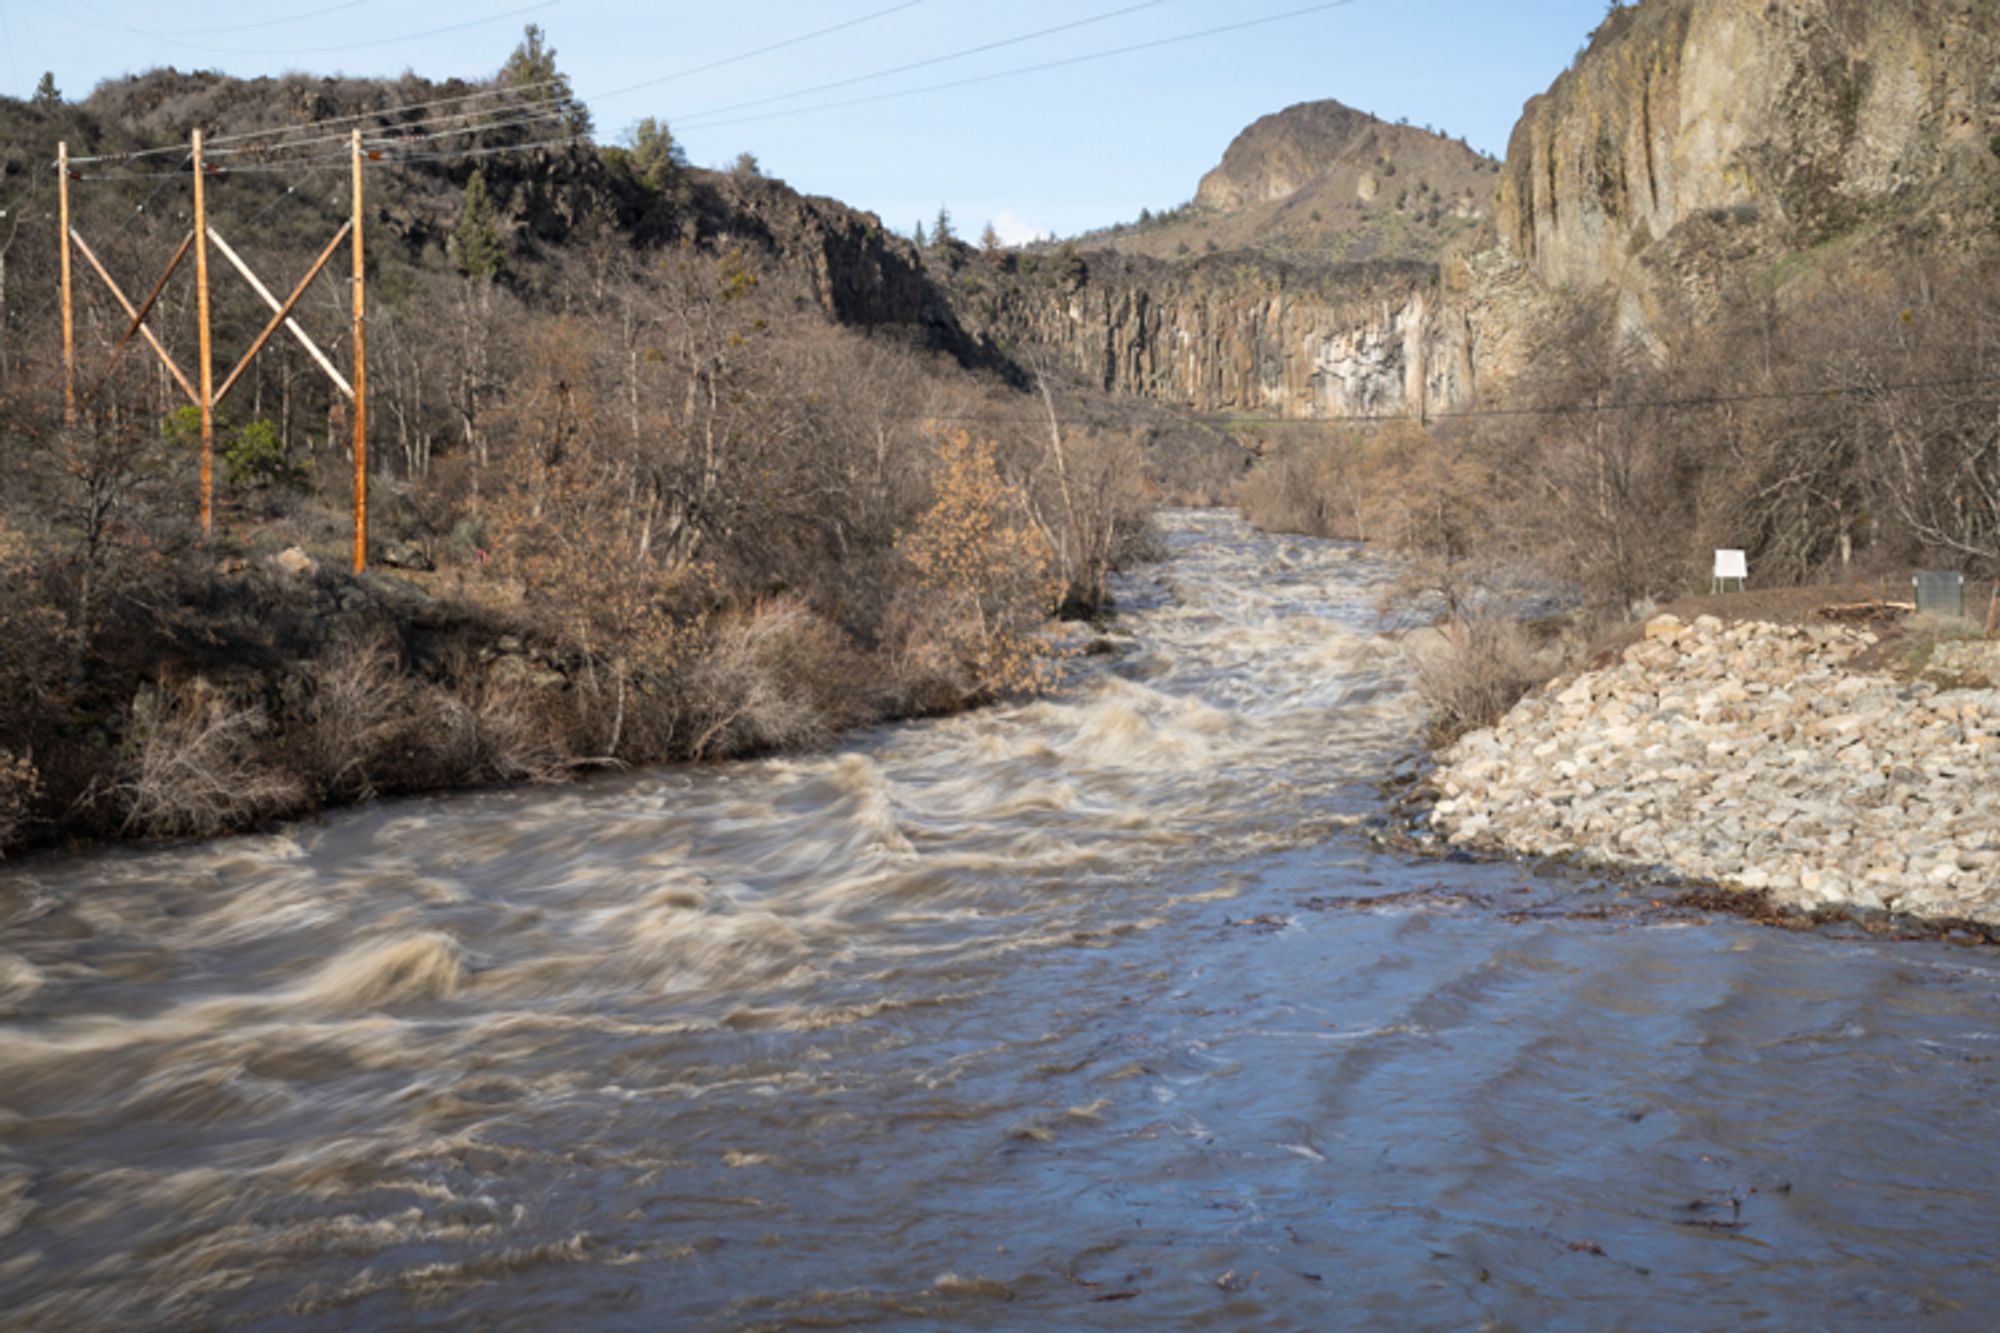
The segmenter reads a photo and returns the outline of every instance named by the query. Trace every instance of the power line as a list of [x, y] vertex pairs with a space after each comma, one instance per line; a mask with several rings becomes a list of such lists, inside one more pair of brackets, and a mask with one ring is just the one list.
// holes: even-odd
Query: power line
[[[900, 3], [754, 49], [693, 66], [594, 96], [608, 98], [725, 68], [873, 22], [921, 5], [926, 0], [903, 0]], [[524, 92], [567, 83], [565, 77], [426, 103], [419, 103], [395, 109], [394, 114], [500, 95], [510, 92]], [[281, 132], [286, 134], [392, 113], [385, 111], [332, 118], [291, 128]], [[214, 143], [228, 143], [251, 135], [218, 136]], [[275, 147], [288, 148], [321, 140], [293, 140]], [[484, 113], [455, 112], [453, 118]], [[577, 99], [581, 105], [587, 106], [585, 99]]]
[[[781, 94], [704, 111], [689, 113], [680, 120], [700, 119], [837, 89], [954, 61], [1024, 43], [1060, 33], [1100, 23], [1147, 9], [1159, 7], [1166, 0], [1143, 0], [1143, 2], [1032, 32], [857, 76]], [[641, 84], [596, 95], [601, 98], [613, 97], [648, 84]]]
[[[349, 125], [372, 118], [401, 116], [438, 107], [523, 93], [566, 82], [559, 78], [515, 85], [502, 86], [430, 101], [404, 104], [345, 114], [292, 125], [218, 135], [205, 140], [206, 152], [225, 154], [244, 150], [217, 147], [252, 140], [267, 140], [336, 125]], [[71, 156], [71, 165], [125, 162], [186, 151], [184, 145], [172, 144], [90, 156]], [[441, 117], [447, 120], [494, 113], [468, 110]], [[259, 151], [289, 147], [301, 141], [291, 143], [261, 144]], [[345, 139], [347, 134], [329, 137]]]
[[[566, 119], [574, 113], [567, 103], [512, 117], [480, 123], [469, 117], [491, 113], [468, 113], [467, 123], [413, 134], [363, 138], [364, 147], [377, 156], [383, 149], [464, 135], [471, 136]], [[283, 157], [270, 161], [208, 166], [211, 177], [252, 174], [290, 174], [302, 167], [347, 160], [349, 153], [322, 151], [301, 157]], [[75, 175], [75, 179], [99, 182], [186, 177], [186, 160], [177, 169], [161, 172], [101, 171]], [[257, 145], [230, 150], [220, 156], [260, 158], [290, 148], [335, 142], [350, 143], [351, 132], [325, 136], [268, 149]], [[497, 150], [532, 145], [498, 145]]]
[[849, 108], [978, 85], [1078, 65], [1254, 28], [1352, 5], [1356, 0], [1328, 0], [1319, 4], [1169, 37], [942, 83], [788, 110], [699, 124], [695, 129], [714, 129]]
[[805, 34], [750, 51], [615, 89], [592, 94], [596, 99], [607, 99], [673, 81], [724, 68], [862, 25], [918, 6], [925, 0], [905, 0], [905, 2]]
[[[359, 122], [378, 117], [398, 116], [568, 85], [565, 76], [551, 79], [489, 88], [443, 98], [321, 118], [286, 127], [215, 135], [206, 141], [212, 151], [249, 140], [277, 138]], [[758, 48], [694, 66], [604, 94], [609, 97], [727, 67], [869, 23], [920, 5], [925, 0], [905, 0], [898, 4]], [[115, 154], [71, 158], [72, 164], [128, 160], [182, 151], [181, 145], [166, 145]], [[471, 115], [468, 110], [454, 115]]]
[[395, 165], [419, 162], [454, 161], [464, 158], [490, 156], [508, 152], [541, 150], [546, 148], [591, 145], [583, 136], [574, 134], [566, 137], [512, 145], [501, 145], [463, 150], [447, 150], [416, 154], [385, 155], [383, 161]]
[[[407, 127], [419, 132], [386, 137], [390, 131], [406, 127], [393, 126], [371, 132], [378, 136], [370, 140], [364, 130], [364, 144], [380, 145], [486, 132], [576, 115], [578, 108], [566, 101], [547, 105], [513, 114], [513, 109], [462, 112], [439, 118], [444, 124], [428, 121]], [[217, 150], [214, 156], [271, 155], [320, 144], [350, 142], [351, 130], [279, 143], [253, 143]], [[498, 119], [481, 120], [488, 117], [502, 117]]]
[[344, 2], [299, 14], [247, 23], [198, 28], [161, 30], [145, 29], [65, 15], [70, 21], [99, 30], [163, 40], [179, 37], [241, 32], [288, 25], [365, 6], [375, 0], [344, 0]]

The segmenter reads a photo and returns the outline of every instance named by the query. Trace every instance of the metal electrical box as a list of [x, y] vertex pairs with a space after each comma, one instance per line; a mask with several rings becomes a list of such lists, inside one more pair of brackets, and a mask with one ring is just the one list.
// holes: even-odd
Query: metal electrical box
[[1940, 571], [1921, 571], [1914, 577], [1916, 613], [1962, 618], [1964, 614], [1964, 575], [1956, 572]]

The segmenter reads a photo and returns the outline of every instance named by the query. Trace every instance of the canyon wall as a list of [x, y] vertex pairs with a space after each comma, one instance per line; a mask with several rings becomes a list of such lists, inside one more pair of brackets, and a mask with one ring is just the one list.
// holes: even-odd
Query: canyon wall
[[1996, 182], [2000, 177], [2000, 9], [1989, 0], [1648, 0], [1612, 14], [1575, 67], [1528, 104], [1512, 138], [1495, 211], [1501, 238], [1551, 288], [1651, 291], [1705, 258], [1724, 265], [1804, 251], [1865, 229], [1892, 228], [1902, 254], [1992, 238]]
[[[1254, 236], [1240, 253], [1152, 260], [1093, 251], [1074, 258], [1086, 276], [1046, 292], [1000, 281], [1000, 297], [950, 292], [959, 315], [1002, 349], [1043, 349], [1105, 388], [1214, 411], [1309, 417], [1440, 411], [1504, 390], [1532, 330], [1565, 295], [1615, 294], [1628, 333], [1650, 337], [1670, 308], [1698, 321], [1730, 290], [1777, 291], [1813, 274], [1845, 282], [1880, 265], [2000, 243], [2000, 7], [1991, 0], [1647, 0], [1612, 11], [1574, 67], [1527, 105], [1513, 135], [1489, 226], [1453, 241], [1438, 263], [1310, 264], [1254, 255]], [[1457, 146], [1323, 102], [1291, 109], [1249, 128], [1204, 183], [1192, 225], [1217, 229], [1325, 176], [1374, 164], [1388, 139], [1435, 156]], [[1322, 227], [1330, 235], [1354, 221], [1329, 209]], [[1434, 165], [1398, 178], [1441, 174]]]
[[1463, 401], [1473, 390], [1473, 372], [1466, 321], [1442, 306], [1437, 269], [1415, 263], [1330, 266], [1312, 270], [1241, 255], [1176, 264], [1097, 253], [1075, 257], [1065, 268], [998, 275], [987, 289], [957, 303], [967, 329], [1016, 362], [1044, 357], [1105, 390], [1186, 406], [1202, 413], [1266, 416], [1289, 419], [1399, 414]]

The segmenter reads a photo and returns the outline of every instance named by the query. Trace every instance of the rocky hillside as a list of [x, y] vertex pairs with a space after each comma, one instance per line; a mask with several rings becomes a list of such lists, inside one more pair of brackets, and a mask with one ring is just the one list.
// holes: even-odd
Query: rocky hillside
[[1489, 218], [1500, 166], [1459, 142], [1423, 128], [1388, 123], [1333, 100], [1300, 104], [1259, 120], [1236, 138], [1219, 166], [1203, 178], [1194, 201], [1180, 210], [1082, 239], [1085, 245], [1162, 259], [1194, 257], [1217, 251], [1248, 251], [1297, 262], [1433, 261]]
[[[669, 182], [641, 180], [626, 150], [588, 142], [516, 152], [494, 150], [552, 135], [547, 126], [510, 124], [508, 115], [495, 114], [496, 128], [454, 134], [431, 105], [471, 93], [479, 85], [405, 77], [395, 82], [291, 76], [247, 80], [167, 69], [102, 84], [83, 102], [51, 112], [0, 101], [0, 174], [24, 181], [32, 164], [52, 158], [55, 140], [68, 139], [73, 155], [113, 154], [184, 138], [188, 125], [204, 125], [212, 138], [271, 132], [325, 117], [357, 117], [373, 143], [387, 144], [370, 202], [375, 217], [370, 260], [393, 270], [439, 268], [464, 215], [467, 184], [477, 170], [495, 209], [505, 283], [526, 288], [546, 280], [567, 258], [605, 242], [642, 251], [687, 242], [711, 250], [739, 249], [756, 258], [758, 270], [845, 325], [906, 328], [971, 363], [981, 356], [954, 327], [950, 305], [928, 285], [916, 247], [886, 230], [877, 218], [831, 199], [804, 196], [765, 176], [680, 167]], [[345, 196], [302, 188], [295, 203], [276, 204], [288, 184], [319, 185], [338, 172], [344, 144], [320, 150], [293, 172], [281, 166], [301, 154], [217, 156], [223, 171], [210, 198], [224, 226], [239, 216], [303, 242], [340, 218]], [[151, 179], [125, 187], [115, 163], [75, 193], [84, 218], [122, 216], [150, 191]], [[422, 156], [404, 165], [394, 144], [400, 137]]]
[[1578, 64], [1528, 105], [1512, 139], [1496, 210], [1502, 239], [1550, 288], [1618, 288], [1640, 319], [1645, 308], [1673, 291], [1699, 296], [1747, 267], [1785, 280], [1848, 254], [1919, 253], [1991, 243], [2000, 213], [2000, 10], [1986, 0], [1834, 0], [1779, 4], [1758, 0], [1646, 0], [1613, 13]]

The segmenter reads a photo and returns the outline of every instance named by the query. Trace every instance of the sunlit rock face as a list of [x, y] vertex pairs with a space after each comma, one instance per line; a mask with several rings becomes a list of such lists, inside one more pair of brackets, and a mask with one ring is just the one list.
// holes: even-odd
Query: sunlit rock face
[[1205, 412], [1238, 412], [1292, 419], [1401, 411], [1426, 403], [1451, 403], [1470, 392], [1472, 375], [1464, 319], [1440, 311], [1437, 270], [1425, 265], [1349, 265], [1314, 271], [1243, 257], [1223, 257], [1189, 266], [1092, 254], [1085, 280], [1072, 286], [1020, 284], [987, 303], [982, 330], [1001, 343], [1041, 348], [1109, 391], [1180, 404]]
[[1966, 245], [1992, 230], [2000, 165], [1994, 153], [2000, 123], [2000, 11], [1985, 0], [1813, 0], [1648, 0], [1608, 18], [1584, 58], [1527, 108], [1513, 135], [1496, 209], [1501, 238], [1550, 288], [1640, 288], [1670, 283], [1694, 261], [1737, 262], [1804, 250], [1889, 224], [1906, 253]]

